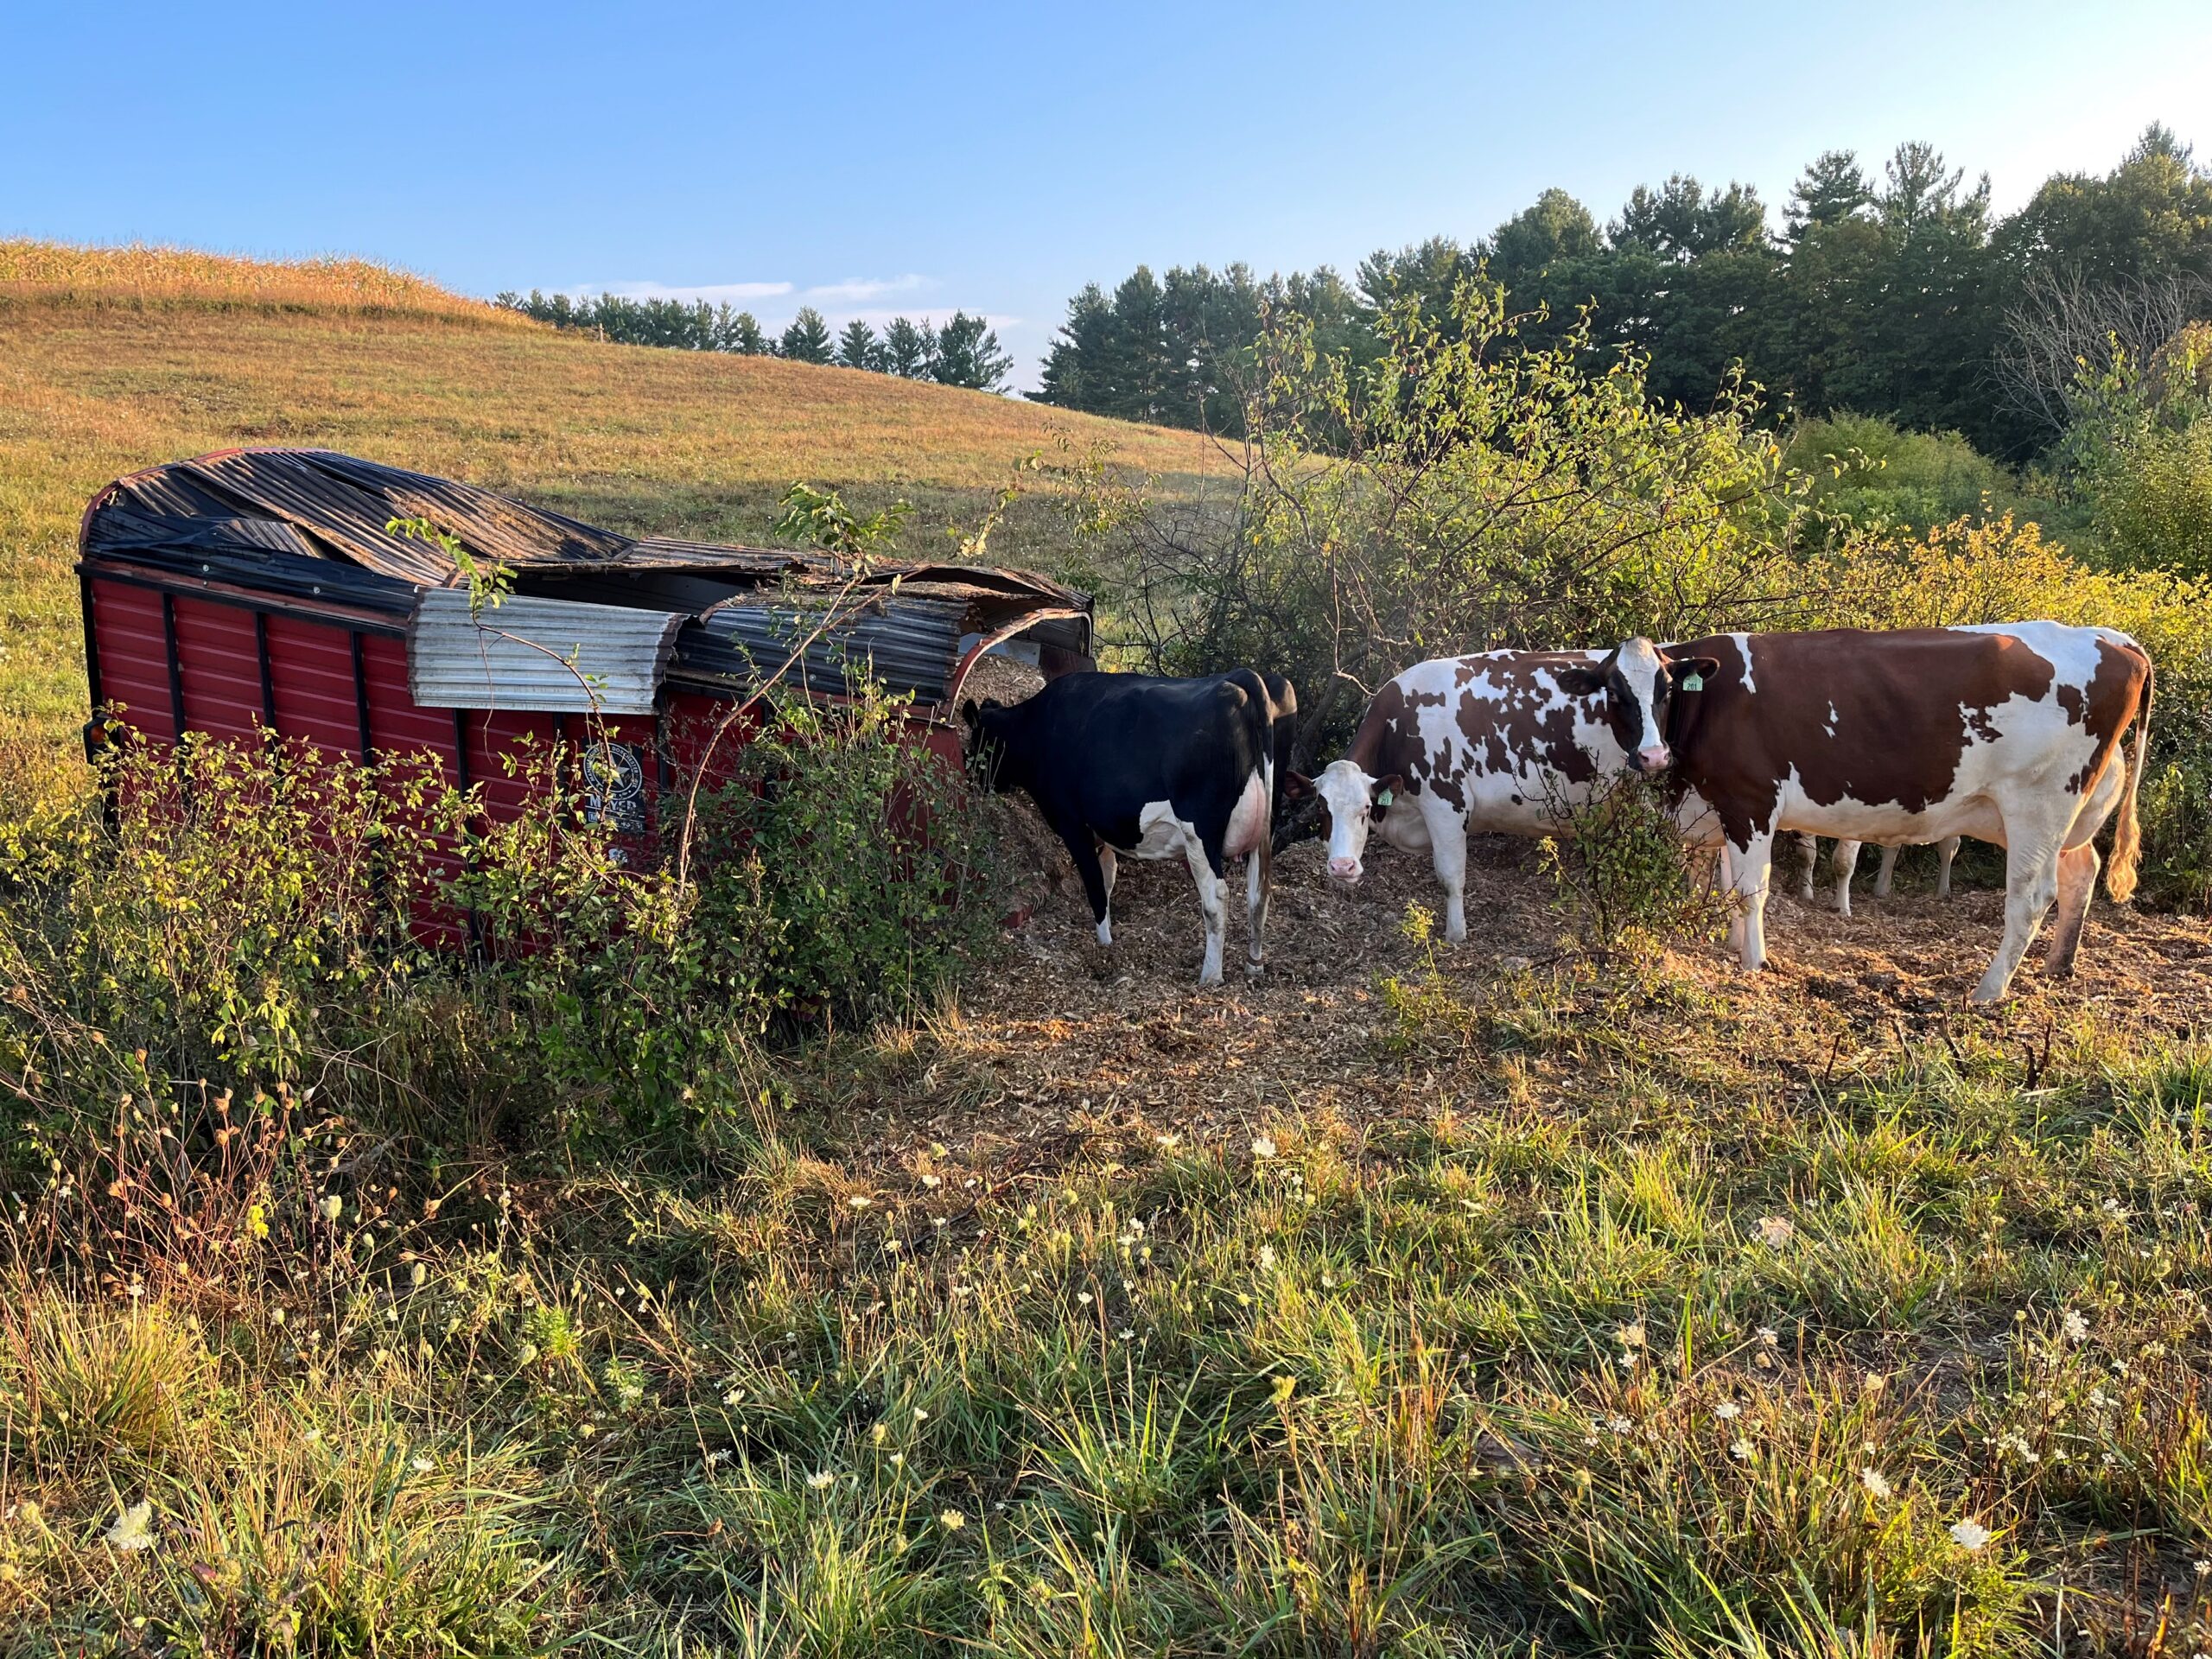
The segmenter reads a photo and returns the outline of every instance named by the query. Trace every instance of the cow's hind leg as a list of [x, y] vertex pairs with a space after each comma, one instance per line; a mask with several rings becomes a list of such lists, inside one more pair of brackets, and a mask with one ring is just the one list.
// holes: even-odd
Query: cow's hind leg
[[1222, 967], [1225, 920], [1222, 875], [1226, 861], [1217, 846], [1208, 847], [1198, 836], [1185, 836], [1185, 854], [1198, 891], [1205, 923], [1205, 940], [1198, 984], [1202, 988], [1218, 986], [1224, 978]]
[[1265, 836], [1246, 857], [1248, 928], [1247, 974], [1258, 976], [1264, 962], [1264, 939], [1271, 893], [1271, 846]]
[[1852, 916], [1851, 891], [1861, 843], [1854, 840], [1839, 840], [1832, 854], [1831, 869], [1834, 880], [1834, 907], [1840, 914], [1847, 918]]
[[2060, 855], [2057, 874], [2057, 894], [2054, 931], [2045, 954], [2046, 970], [2056, 976], [2069, 976], [2072, 972], [2101, 861], [2093, 844], [2087, 842], [2065, 849]]
[[1731, 848], [1728, 859], [1731, 890], [1737, 913], [1732, 931], [1738, 944], [1740, 965], [1746, 970], [1757, 970], [1764, 965], [1764, 912], [1770, 887], [1774, 839], [1771, 834], [1754, 833], [1748, 847]]
[[1797, 841], [1803, 857], [1803, 864], [1798, 887], [1798, 898], [1806, 902], [1811, 902], [1815, 897], [1815, 873], [1818, 857], [1819, 838], [1812, 834], [1799, 834]]
[[1884, 848], [1878, 874], [1873, 890], [1874, 897], [1886, 899], [1892, 895], [1894, 874], [1902, 849], [1899, 844], [1891, 844]]
[[1961, 836], [1953, 836], [1942, 839], [1938, 844], [1938, 877], [1935, 896], [1939, 899], [1947, 899], [1951, 896], [1953, 864], [1960, 847]]
[[2031, 832], [2021, 834], [2009, 820], [2005, 826], [2008, 846], [2005, 925], [1999, 947], [1971, 997], [1974, 1003], [1992, 1003], [2001, 1000], [2057, 893], [2062, 844], [2067, 826], [2035, 824], [2019, 827]]

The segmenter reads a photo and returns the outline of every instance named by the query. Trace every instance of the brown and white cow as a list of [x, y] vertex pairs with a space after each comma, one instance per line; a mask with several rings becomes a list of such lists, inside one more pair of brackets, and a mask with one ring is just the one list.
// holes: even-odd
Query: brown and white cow
[[[2119, 809], [2107, 891], [2123, 902], [2133, 891], [2140, 842], [2135, 801], [2148, 741], [2153, 670], [2143, 647], [2115, 630], [2038, 621], [1942, 629], [1720, 635], [1665, 648], [1655, 678], [1611, 681], [1616, 726], [1660, 731], [1705, 838], [1719, 840], [1741, 910], [1734, 928], [1744, 967], [1764, 963], [1764, 916], [1775, 836], [1792, 831], [1861, 841], [1922, 842], [1965, 834], [2008, 849], [2005, 935], [1973, 998], [1984, 1003], [2001, 998], [2055, 899], [2059, 919], [2045, 959], [2053, 973], [2070, 972], [2100, 862], [2091, 839]], [[1654, 647], [1639, 639], [1620, 647], [1619, 659], [1641, 661]], [[2118, 759], [2121, 738], [2138, 728], [2132, 766]], [[1702, 684], [1686, 691], [1693, 660]]]
[[[1466, 938], [1464, 899], [1468, 834], [1552, 835], [1559, 805], [1586, 799], [1592, 785], [1625, 767], [1653, 771], [1667, 761], [1658, 728], [1629, 730], [1616, 709], [1629, 708], [1632, 695], [1626, 679], [1611, 706], [1605, 688], [1618, 675], [1618, 652], [1494, 652], [1422, 662], [1395, 677], [1371, 700], [1346, 755], [1325, 768], [1316, 779], [1289, 777], [1285, 792], [1293, 800], [1317, 792], [1327, 813], [1328, 875], [1343, 887], [1360, 880], [1370, 830], [1405, 852], [1428, 854], [1446, 895], [1445, 938], [1457, 944]], [[1657, 656], [1648, 645], [1647, 674], [1657, 672]]]
[[[1843, 916], [1852, 916], [1851, 891], [1862, 842], [1855, 840], [1839, 840], [1832, 850], [1830, 868], [1834, 908]], [[1938, 875], [1934, 895], [1940, 900], [1950, 897], [1952, 868], [1961, 837], [1953, 835], [1937, 841]], [[1815, 897], [1815, 869], [1820, 837], [1807, 833], [1798, 837], [1803, 858], [1798, 891], [1800, 899], [1810, 903]], [[1894, 871], [1904, 843], [1892, 842], [1884, 845], [1873, 892], [1875, 898], [1888, 899], [1892, 893]]]

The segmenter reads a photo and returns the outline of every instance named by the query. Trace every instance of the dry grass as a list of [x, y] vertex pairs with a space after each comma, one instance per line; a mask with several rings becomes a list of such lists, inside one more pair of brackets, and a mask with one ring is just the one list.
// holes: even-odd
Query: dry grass
[[[416, 279], [365, 265], [268, 266], [144, 249], [109, 253], [0, 243], [0, 720], [60, 741], [85, 717], [73, 544], [85, 500], [108, 480], [145, 465], [238, 444], [315, 444], [497, 487], [619, 530], [721, 538], [766, 538], [778, 496], [794, 478], [837, 488], [864, 506], [905, 495], [920, 509], [905, 548], [943, 547], [944, 528], [974, 522], [1017, 460], [1067, 439], [1184, 488], [1218, 461], [1200, 437], [1046, 410], [1023, 402], [845, 370], [606, 344], [535, 326], [475, 327], [486, 308], [450, 295], [436, 304], [346, 296], [439, 293]], [[1058, 517], [1039, 503], [993, 542], [995, 557], [1048, 566], [1062, 561], [1065, 537]], [[158, 288], [173, 267], [177, 296], [235, 282], [239, 297], [282, 292], [294, 270], [313, 302], [110, 304]], [[71, 295], [70, 303], [10, 300], [20, 286]]]
[[306, 310], [434, 315], [496, 327], [529, 328], [538, 325], [482, 301], [452, 292], [412, 273], [367, 259], [334, 256], [283, 261], [260, 260], [187, 249], [137, 245], [119, 248], [81, 246], [20, 238], [0, 238], [0, 303], [46, 302], [75, 305], [139, 307], [193, 304]]

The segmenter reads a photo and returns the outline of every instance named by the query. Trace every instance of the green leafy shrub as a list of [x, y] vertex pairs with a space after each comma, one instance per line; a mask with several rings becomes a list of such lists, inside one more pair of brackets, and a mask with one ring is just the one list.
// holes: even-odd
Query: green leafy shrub
[[[663, 857], [623, 841], [575, 797], [583, 757], [553, 747], [515, 758], [528, 804], [496, 824], [426, 760], [361, 764], [287, 743], [254, 748], [193, 740], [175, 752], [126, 748], [111, 768], [111, 817], [87, 800], [64, 810], [24, 800], [1, 814], [14, 859], [0, 904], [0, 1053], [31, 1112], [20, 1150], [37, 1155], [136, 1100], [160, 1117], [191, 1105], [173, 1132], [188, 1143], [240, 1132], [260, 1110], [219, 1121], [217, 1102], [250, 1102], [312, 1080], [326, 1107], [437, 1143], [467, 1142], [503, 1124], [588, 1135], [601, 1125], [671, 1129], [756, 1094], [771, 1044], [918, 1007], [990, 936], [995, 920], [983, 834], [955, 771], [918, 744], [906, 709], [871, 687], [830, 708], [796, 700], [769, 710], [723, 787], [702, 792], [691, 815], [673, 791]], [[425, 943], [424, 927], [443, 925], [448, 948]]]
[[1582, 801], [1557, 800], [1551, 810], [1561, 830], [1540, 842], [1540, 857], [1554, 886], [1554, 906], [1569, 922], [1582, 946], [1596, 957], [1609, 957], [1635, 939], [1683, 933], [1717, 934], [1726, 912], [1710, 861], [1694, 852], [1681, 837], [1665, 781], [1624, 774]]

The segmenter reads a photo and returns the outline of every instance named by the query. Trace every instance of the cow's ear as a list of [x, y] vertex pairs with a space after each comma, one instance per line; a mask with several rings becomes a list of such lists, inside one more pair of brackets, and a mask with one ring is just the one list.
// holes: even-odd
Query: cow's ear
[[976, 701], [972, 698], [963, 700], [960, 706], [959, 712], [963, 721], [971, 724], [976, 720], [979, 710]]
[[1569, 696], [1586, 696], [1599, 695], [1605, 690], [1608, 677], [1601, 668], [1568, 666], [1554, 671], [1556, 683]]
[[1376, 782], [1370, 797], [1378, 805], [1386, 806], [1405, 790], [1405, 779], [1402, 773], [1395, 772]]
[[1313, 798], [1318, 793], [1317, 787], [1313, 779], [1292, 770], [1284, 775], [1282, 793], [1286, 802], [1301, 802]]
[[1669, 664], [1678, 689], [1699, 690], [1719, 672], [1720, 665], [1718, 660], [1708, 657], [1670, 658]]

